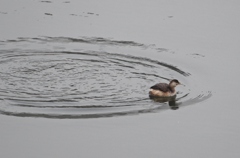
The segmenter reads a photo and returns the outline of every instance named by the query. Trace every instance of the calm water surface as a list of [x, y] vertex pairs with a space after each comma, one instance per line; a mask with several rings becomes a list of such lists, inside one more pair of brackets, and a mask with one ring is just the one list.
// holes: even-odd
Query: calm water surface
[[[54, 158], [78, 157], [91, 158], [95, 157], [118, 158], [126, 157], [137, 158], [160, 158], [185, 158], [191, 157], [204, 158], [208, 157], [215, 158], [239, 158], [240, 134], [240, 108], [239, 104], [240, 75], [238, 69], [240, 65], [239, 46], [240, 36], [239, 27], [240, 3], [235, 0], [210, 2], [206, 0], [198, 1], [187, 0], [177, 1], [169, 1], [159, 0], [155, 1], [137, 0], [130, 1], [114, 0], [90, 0], [51, 0], [47, 1], [35, 0], [0, 0], [0, 139], [0, 156], [6, 158], [18, 157], [23, 158]], [[149, 87], [158, 82], [168, 82], [175, 77], [186, 86], [180, 86], [176, 88], [178, 92], [175, 100], [153, 100], [148, 97]]]

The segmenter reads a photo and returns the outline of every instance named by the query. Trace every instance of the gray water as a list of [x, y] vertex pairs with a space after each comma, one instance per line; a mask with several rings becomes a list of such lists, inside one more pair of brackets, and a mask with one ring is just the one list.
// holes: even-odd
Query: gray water
[[[20, 2], [16, 1], [0, 1], [1, 34], [0, 43], [0, 108], [1, 138], [0, 149], [2, 157], [176, 157], [240, 157], [238, 149], [240, 136], [238, 96], [239, 62], [238, 56], [240, 35], [238, 18], [240, 3], [232, 1], [227, 2], [189, 1], [174, 2], [162, 1], [80, 1], [31, 1], [25, 0]], [[186, 86], [177, 86], [177, 97], [173, 100], [153, 100], [148, 97], [149, 87], [158, 82], [167, 82], [175, 78]]]
[[[123, 115], [135, 113], [144, 113], [164, 109], [169, 106], [164, 106], [164, 101], [155, 102], [148, 98], [149, 85], [153, 84], [157, 81], [168, 82], [175, 77], [184, 82], [187, 86], [179, 90], [174, 105], [170, 104], [168, 105], [176, 107], [194, 104], [205, 100], [211, 96], [211, 92], [201, 88], [195, 89], [189, 87], [197, 81], [199, 86], [200, 81], [191, 80], [191, 74], [176, 67], [160, 61], [141, 57], [120, 54], [121, 51], [133, 52], [138, 51], [148, 51], [150, 46], [129, 41], [114, 41], [109, 39], [99, 38], [88, 38], [76, 39], [59, 37], [55, 38], [46, 37], [33, 39], [23, 38], [15, 40], [2, 41], [1, 62], [1, 104], [0, 113], [7, 115], [26, 117], [67, 118], [90, 118]], [[152, 47], [153, 51], [166, 51]], [[94, 50], [93, 47], [100, 47], [100, 50]], [[110, 48], [117, 48], [116, 52]], [[76, 49], [79, 46], [81, 50]], [[109, 48], [110, 52], [106, 52]], [[8, 49], [13, 47], [15, 49]], [[104, 45], [104, 51], [102, 50]]]

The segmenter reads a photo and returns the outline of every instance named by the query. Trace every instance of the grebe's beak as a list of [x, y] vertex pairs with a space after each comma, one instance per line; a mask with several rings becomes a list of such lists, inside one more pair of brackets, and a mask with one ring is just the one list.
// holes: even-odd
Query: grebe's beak
[[181, 83], [178, 84], [181, 85], [185, 87], [185, 85]]

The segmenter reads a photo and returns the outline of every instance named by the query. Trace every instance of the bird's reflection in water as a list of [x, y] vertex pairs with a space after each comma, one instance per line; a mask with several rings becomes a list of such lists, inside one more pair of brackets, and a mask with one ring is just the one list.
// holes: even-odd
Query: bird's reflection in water
[[149, 96], [150, 98], [151, 99], [156, 102], [162, 103], [167, 102], [168, 102], [168, 104], [170, 108], [170, 109], [175, 110], [177, 110], [179, 107], [179, 103], [176, 102], [176, 94], [175, 96], [169, 97], [159, 97]]

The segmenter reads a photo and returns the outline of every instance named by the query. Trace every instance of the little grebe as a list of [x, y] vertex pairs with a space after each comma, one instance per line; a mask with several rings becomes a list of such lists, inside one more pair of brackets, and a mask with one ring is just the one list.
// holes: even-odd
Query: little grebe
[[176, 88], [176, 86], [181, 84], [180, 83], [178, 80], [174, 79], [172, 80], [171, 80], [169, 84], [165, 83], [160, 83], [153, 85], [155, 86], [150, 87], [149, 96], [154, 97], [168, 97], [175, 96], [176, 94], [175, 86]]

